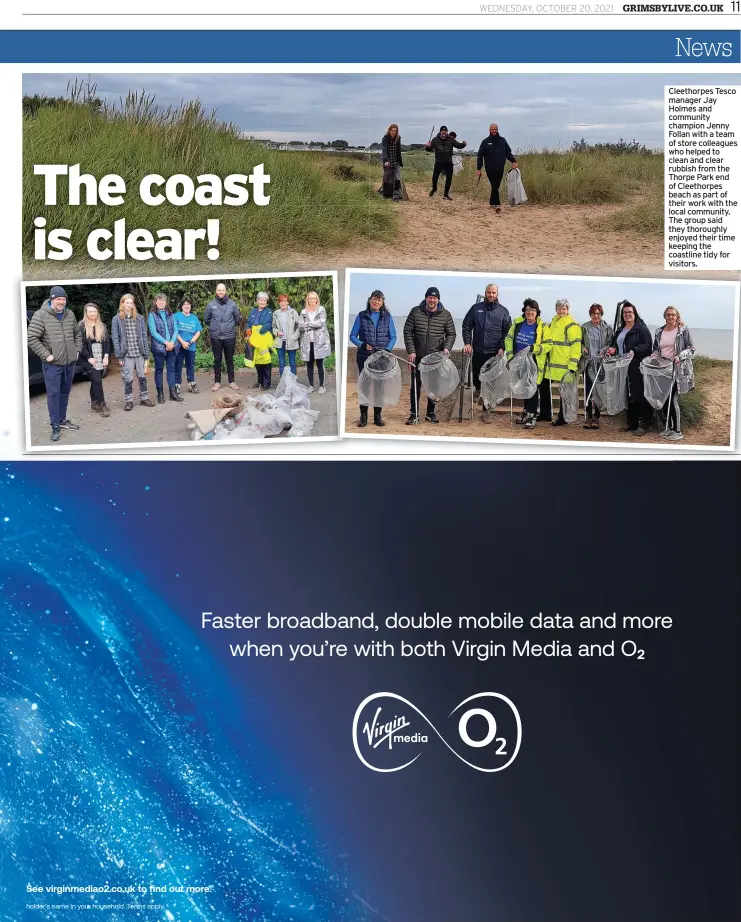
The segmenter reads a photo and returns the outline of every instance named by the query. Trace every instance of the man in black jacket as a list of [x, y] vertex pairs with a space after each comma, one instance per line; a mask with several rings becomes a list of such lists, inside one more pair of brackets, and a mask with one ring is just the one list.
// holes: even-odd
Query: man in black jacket
[[449, 194], [453, 175], [453, 149], [463, 149], [466, 145], [466, 141], [459, 141], [449, 135], [447, 126], [441, 126], [439, 133], [425, 145], [426, 151], [435, 151], [435, 161], [432, 179], [432, 188], [429, 195], [433, 197], [437, 190], [438, 179], [441, 173], [445, 175], [444, 199], [452, 200]]
[[[419, 362], [429, 354], [442, 351], [447, 355], [453, 347], [456, 337], [455, 325], [452, 316], [440, 300], [439, 290], [433, 286], [426, 290], [425, 299], [411, 310], [404, 324], [403, 333], [405, 347], [412, 365], [410, 395], [410, 415], [406, 424], [411, 426], [417, 422], [421, 385]], [[435, 403], [428, 398], [425, 420], [435, 424], [440, 422], [435, 413]]]
[[506, 160], [511, 162], [513, 168], [517, 168], [518, 164], [506, 139], [499, 134], [498, 125], [492, 122], [489, 129], [489, 134], [481, 143], [478, 151], [477, 162], [477, 176], [481, 176], [482, 165], [484, 167], [491, 186], [490, 207], [495, 208], [497, 214], [501, 212], [499, 190], [503, 177]]
[[[467, 313], [462, 324], [463, 351], [465, 355], [472, 355], [472, 366], [474, 389], [480, 391], [480, 371], [485, 362], [494, 356], [504, 354], [505, 340], [511, 324], [510, 312], [498, 301], [498, 285], [491, 283], [486, 287], [484, 300], [473, 304]], [[488, 413], [485, 407], [483, 419], [488, 422]]]

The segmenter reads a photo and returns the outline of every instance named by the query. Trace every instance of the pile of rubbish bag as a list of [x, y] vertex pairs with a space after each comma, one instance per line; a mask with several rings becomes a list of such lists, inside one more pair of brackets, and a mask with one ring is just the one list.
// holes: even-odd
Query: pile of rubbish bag
[[310, 436], [320, 412], [311, 408], [308, 388], [298, 382], [296, 376], [286, 367], [274, 394], [262, 393], [256, 396], [247, 396], [240, 411], [223, 419], [210, 431], [204, 435], [194, 426], [191, 430], [191, 439], [198, 440], [237, 441], [251, 439], [260, 439], [278, 436], [285, 431], [290, 439]]

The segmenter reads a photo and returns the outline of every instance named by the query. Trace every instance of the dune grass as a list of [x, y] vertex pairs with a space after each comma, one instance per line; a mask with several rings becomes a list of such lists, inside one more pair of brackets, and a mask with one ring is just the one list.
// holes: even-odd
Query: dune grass
[[[169, 108], [159, 107], [152, 96], [133, 93], [115, 104], [94, 108], [74, 98], [62, 106], [42, 107], [34, 114], [24, 114], [23, 243], [25, 260], [33, 260], [33, 220], [38, 216], [46, 218], [48, 228], [70, 228], [76, 258], [87, 258], [85, 242], [91, 228], [111, 228], [115, 220], [125, 216], [127, 229], [202, 228], [209, 217], [220, 219], [220, 263], [239, 264], [245, 271], [267, 254], [337, 247], [357, 242], [357, 238], [391, 239], [396, 219], [367, 182], [348, 182], [311, 155], [273, 151], [241, 137], [238, 127], [219, 121], [196, 101]], [[151, 172], [167, 177], [181, 172], [194, 178], [205, 172], [223, 177], [235, 173], [248, 173], [260, 162], [272, 179], [267, 189], [272, 198], [269, 205], [260, 208], [251, 201], [243, 207], [144, 205], [137, 194], [140, 179]], [[125, 206], [44, 206], [42, 177], [33, 176], [33, 164], [79, 163], [82, 171], [99, 177], [111, 173], [122, 176], [128, 185]], [[66, 178], [59, 185], [66, 191]]]

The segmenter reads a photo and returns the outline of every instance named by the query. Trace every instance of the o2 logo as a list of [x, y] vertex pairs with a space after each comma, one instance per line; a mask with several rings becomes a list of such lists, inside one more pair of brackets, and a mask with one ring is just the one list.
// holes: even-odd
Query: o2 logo
[[483, 692], [473, 695], [461, 702], [450, 712], [451, 726], [444, 735], [421, 710], [406, 698], [391, 692], [379, 692], [366, 697], [356, 709], [352, 729], [353, 744], [357, 757], [369, 770], [385, 773], [399, 771], [414, 763], [438, 740], [460, 760], [475, 770], [490, 773], [502, 771], [512, 764], [520, 749], [522, 738], [521, 718], [515, 704], [505, 695], [495, 692]]

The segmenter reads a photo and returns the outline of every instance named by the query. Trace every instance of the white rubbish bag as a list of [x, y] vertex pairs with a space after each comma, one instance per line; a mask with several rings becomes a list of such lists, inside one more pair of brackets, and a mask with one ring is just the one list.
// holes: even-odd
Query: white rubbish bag
[[401, 371], [398, 360], [389, 352], [384, 350], [373, 353], [366, 361], [358, 379], [357, 391], [359, 404], [363, 406], [384, 407], [389, 407], [397, 405], [401, 396], [402, 384]]
[[644, 381], [644, 395], [649, 404], [655, 409], [662, 409], [669, 398], [674, 380], [674, 364], [672, 360], [657, 356], [649, 356], [642, 361], [639, 367]]
[[516, 399], [528, 399], [534, 396], [537, 390], [538, 369], [536, 361], [530, 350], [526, 348], [519, 351], [512, 359], [509, 364], [509, 377], [512, 396]]
[[598, 378], [595, 389], [608, 415], [614, 416], [628, 408], [628, 369], [633, 357], [632, 352], [624, 355], [607, 356], [602, 364], [603, 374]]
[[510, 378], [507, 367], [506, 354], [491, 357], [482, 367], [479, 374], [481, 397], [485, 408], [489, 409], [496, 406], [511, 395]]
[[511, 206], [525, 203], [528, 200], [523, 185], [519, 168], [510, 169], [507, 178], [507, 200]]
[[578, 414], [578, 376], [573, 372], [567, 372], [560, 381], [559, 390], [563, 419], [566, 423], [570, 424], [576, 422]]
[[460, 374], [452, 360], [442, 352], [436, 352], [425, 356], [418, 364], [422, 386], [429, 399], [436, 401], [449, 397], [460, 385]]

